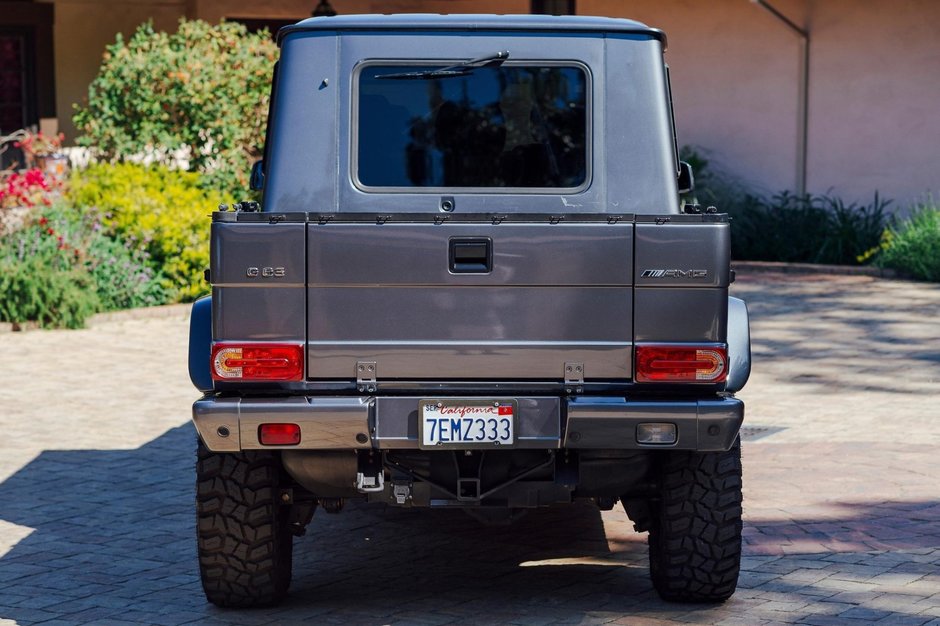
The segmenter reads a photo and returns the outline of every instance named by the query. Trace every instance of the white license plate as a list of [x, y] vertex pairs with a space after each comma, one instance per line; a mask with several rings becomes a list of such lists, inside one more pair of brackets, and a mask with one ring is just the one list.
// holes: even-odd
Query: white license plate
[[508, 446], [514, 444], [517, 408], [515, 400], [449, 400], [431, 399], [421, 401], [419, 405], [419, 433], [420, 447], [425, 448], [457, 447], [461, 448], [490, 447]]

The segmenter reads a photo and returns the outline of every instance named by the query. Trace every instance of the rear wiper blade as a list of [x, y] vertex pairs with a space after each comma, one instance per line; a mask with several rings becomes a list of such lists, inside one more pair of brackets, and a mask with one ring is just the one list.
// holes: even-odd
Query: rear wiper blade
[[438, 69], [395, 73], [374, 76], [378, 79], [431, 79], [464, 76], [471, 74], [476, 69], [482, 67], [497, 67], [503, 64], [509, 57], [509, 51], [507, 50], [475, 59], [462, 63]]

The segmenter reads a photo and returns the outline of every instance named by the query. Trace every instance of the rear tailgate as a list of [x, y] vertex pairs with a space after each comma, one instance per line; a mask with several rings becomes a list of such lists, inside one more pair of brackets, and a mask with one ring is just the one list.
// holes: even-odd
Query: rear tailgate
[[633, 223], [615, 220], [550, 223], [546, 216], [541, 222], [418, 223], [317, 221], [307, 225], [307, 316], [308, 380], [355, 380], [360, 363], [373, 364], [379, 381], [539, 380], [556, 381], [566, 378], [566, 365], [580, 367], [585, 380], [630, 380], [632, 371], [633, 297]]
[[726, 340], [730, 249], [726, 215], [624, 216], [530, 216], [494, 217], [394, 216], [239, 213], [216, 213], [212, 237], [213, 341], [235, 343], [276, 342], [306, 347], [306, 381], [349, 385], [372, 378], [378, 383], [416, 383], [408, 389], [432, 389], [443, 382], [485, 383], [487, 390], [517, 382], [632, 383], [635, 346], [667, 344], [723, 345]]

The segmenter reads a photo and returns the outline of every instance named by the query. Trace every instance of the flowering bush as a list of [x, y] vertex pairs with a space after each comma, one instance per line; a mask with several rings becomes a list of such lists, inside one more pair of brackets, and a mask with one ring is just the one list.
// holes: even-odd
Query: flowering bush
[[0, 185], [0, 208], [11, 208], [21, 206], [31, 207], [39, 205], [51, 205], [52, 199], [52, 185], [40, 169], [35, 168], [29, 170], [22, 174], [14, 172], [7, 175]]
[[47, 156], [60, 153], [64, 139], [64, 132], [57, 135], [46, 135], [39, 131], [35, 135], [21, 130], [22, 134], [22, 138], [18, 141], [14, 143], [14, 147], [21, 149], [28, 159], [32, 160], [38, 156]]
[[46, 221], [40, 220], [29, 227], [18, 231], [0, 240], [0, 293], [4, 294], [0, 302], [0, 320], [14, 323], [35, 322], [41, 327], [79, 328], [84, 326], [86, 319], [100, 309], [100, 302], [94, 290], [90, 274], [77, 262], [80, 255]]
[[95, 312], [161, 304], [168, 300], [168, 295], [161, 285], [161, 277], [148, 266], [145, 252], [134, 250], [121, 241], [108, 236], [94, 212], [81, 215], [70, 207], [57, 203], [45, 211], [44, 215], [21, 230], [0, 239], [0, 291], [4, 296], [0, 301], [0, 321], [19, 323], [33, 321], [44, 327], [78, 328], [83, 326], [87, 317]]

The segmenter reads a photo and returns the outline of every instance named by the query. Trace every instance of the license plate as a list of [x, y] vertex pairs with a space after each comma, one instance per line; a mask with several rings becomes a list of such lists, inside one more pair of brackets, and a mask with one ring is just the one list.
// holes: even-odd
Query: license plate
[[509, 446], [514, 444], [517, 408], [515, 400], [440, 400], [430, 399], [421, 401], [419, 405], [419, 439], [421, 448], [432, 448], [455, 447], [464, 449]]

